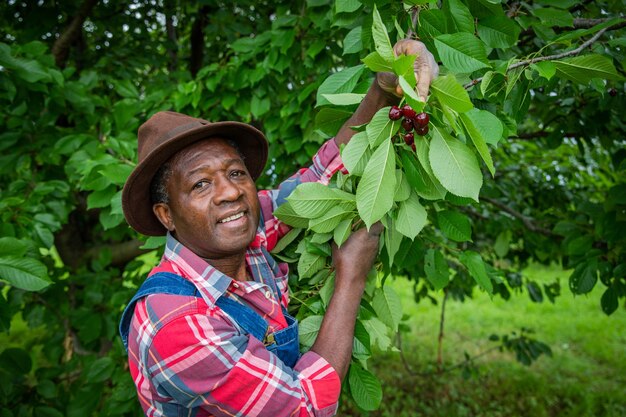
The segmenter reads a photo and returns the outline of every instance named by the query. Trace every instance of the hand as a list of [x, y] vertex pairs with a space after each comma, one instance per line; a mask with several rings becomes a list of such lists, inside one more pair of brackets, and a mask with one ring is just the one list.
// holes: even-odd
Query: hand
[[371, 226], [369, 231], [365, 228], [360, 229], [352, 233], [350, 237], [345, 241], [341, 247], [333, 246], [333, 262], [336, 272], [337, 285], [341, 281], [348, 280], [350, 284], [364, 284], [368, 273], [372, 266], [378, 252], [379, 238], [383, 230], [382, 224], [379, 221]]
[[[425, 102], [428, 95], [429, 87], [433, 79], [437, 77], [439, 73], [439, 68], [433, 56], [422, 42], [409, 39], [399, 40], [394, 46], [393, 49], [395, 56], [404, 55], [417, 55], [414, 65], [414, 72], [416, 77], [418, 94], [421, 100]], [[377, 81], [382, 90], [395, 96], [399, 97], [403, 97], [403, 92], [398, 83], [398, 79], [395, 74], [387, 72], [377, 73]]]

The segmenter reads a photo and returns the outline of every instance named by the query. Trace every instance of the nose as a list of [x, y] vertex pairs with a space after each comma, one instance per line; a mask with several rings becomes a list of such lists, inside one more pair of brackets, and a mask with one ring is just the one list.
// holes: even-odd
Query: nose
[[220, 175], [219, 179], [214, 180], [215, 193], [214, 194], [214, 201], [216, 205], [226, 202], [233, 202], [238, 200], [242, 196], [243, 192], [240, 186], [236, 183], [230, 178], [226, 176], [222, 177]]

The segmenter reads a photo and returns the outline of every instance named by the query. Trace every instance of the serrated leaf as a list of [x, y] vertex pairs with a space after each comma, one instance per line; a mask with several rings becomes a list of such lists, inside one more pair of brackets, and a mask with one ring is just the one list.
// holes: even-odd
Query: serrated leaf
[[471, 229], [471, 224], [468, 217], [458, 212], [448, 210], [444, 210], [437, 213], [439, 227], [443, 234], [450, 239], [459, 242], [471, 241], [472, 230]]
[[305, 252], [301, 254], [297, 267], [299, 279], [304, 279], [312, 277], [314, 274], [324, 268], [326, 261], [326, 256], [318, 254], [313, 254], [309, 252]]
[[441, 76], [434, 79], [430, 87], [432, 94], [438, 99], [441, 104], [446, 106], [455, 111], [462, 113], [468, 111], [474, 107], [467, 92], [459, 82], [451, 74], [446, 76]]
[[565, 10], [560, 10], [555, 8], [549, 7], [530, 9], [531, 13], [540, 19], [542, 23], [551, 27], [557, 26], [558, 27], [573, 27], [573, 23], [574, 19], [572, 15], [569, 11]]
[[531, 64], [531, 68], [538, 70], [539, 75], [549, 80], [556, 74], [556, 66], [554, 62], [550, 61], [544, 61]]
[[25, 257], [10, 257], [4, 256], [0, 258], [0, 279], [5, 281], [14, 287], [29, 291], [38, 291], [52, 284], [47, 275], [47, 269], [45, 265], [36, 259]]
[[343, 46], [343, 55], [356, 53], [360, 52], [363, 48], [362, 39], [362, 26], [357, 26], [348, 33], [344, 39]]
[[405, 80], [403, 76], [398, 76], [399, 83], [404, 93], [404, 97], [409, 105], [418, 113], [422, 112], [423, 108], [424, 108], [425, 104], [420, 98], [413, 87]]
[[480, 123], [481, 119], [477, 120], [473, 117], [469, 116], [470, 112], [476, 114], [482, 111], [477, 109], [472, 109], [472, 111], [460, 114], [460, 119], [465, 131], [471, 140], [493, 177], [495, 174], [495, 169], [491, 155], [487, 146], [486, 138], [484, 137], [483, 132], [491, 129], [495, 130], [500, 126], [500, 137], [502, 133], [502, 126], [497, 118], [489, 120], [497, 122], [497, 125], [491, 126], [486, 126]]
[[316, 106], [322, 106], [330, 103], [322, 96], [325, 94], [330, 94], [351, 93], [356, 85], [364, 69], [364, 65], [358, 65], [343, 70], [328, 77], [319, 87], [317, 93], [317, 101]]
[[358, 319], [355, 324], [352, 355], [354, 359], [355, 358], [359, 360], [367, 360], [371, 355], [371, 343], [370, 339], [369, 334], [362, 323]]
[[335, 5], [335, 13], [350, 13], [354, 12], [360, 8], [362, 4], [359, 0], [336, 0]]
[[367, 165], [362, 178], [357, 187], [356, 194], [356, 203], [359, 214], [369, 230], [372, 224], [380, 220], [392, 208], [395, 188], [395, 155], [391, 141], [387, 141], [375, 150]]
[[369, 142], [367, 133], [364, 131], [355, 134], [341, 152], [341, 157], [345, 167], [351, 175], [356, 175], [361, 176], [372, 153], [369, 147]]
[[346, 219], [340, 222], [337, 226], [333, 232], [333, 238], [335, 243], [339, 247], [344, 243], [351, 234], [351, 229], [353, 217], [349, 219]]
[[[315, 126], [328, 136], [334, 136], [348, 119], [352, 114], [352, 112], [336, 108], [331, 108], [327, 107], [321, 109], [317, 114], [315, 118]], [[301, 142], [297, 141], [299, 145]]]
[[417, 55], [402, 55], [395, 59], [392, 65], [394, 73], [399, 76], [403, 77], [408, 84], [414, 89], [416, 85], [416, 81], [414, 67], [415, 60], [417, 57]]
[[598, 279], [597, 261], [593, 258], [592, 260], [583, 262], [579, 264], [569, 278], [570, 290], [575, 294], [585, 294], [590, 292], [594, 287]]
[[427, 279], [431, 284], [435, 291], [441, 290], [448, 284], [450, 275], [448, 265], [446, 260], [442, 253], [438, 250], [430, 248], [426, 253], [424, 257], [424, 269]]
[[404, 173], [400, 169], [396, 169], [396, 189], [394, 193], [394, 201], [399, 202], [404, 201], [410, 197], [411, 193], [411, 187]]
[[287, 199], [296, 214], [311, 219], [317, 218], [323, 215], [338, 204], [349, 209], [355, 207], [355, 196], [339, 189], [331, 188], [323, 184], [315, 182], [309, 182], [298, 185]]
[[92, 363], [87, 372], [85, 377], [85, 381], [89, 383], [94, 383], [103, 382], [110, 379], [116, 367], [116, 364], [111, 357], [103, 357], [97, 359]]
[[493, 292], [493, 285], [487, 273], [485, 265], [479, 253], [472, 251], [465, 251], [460, 255], [459, 260], [467, 267], [470, 274], [481, 288], [483, 288], [487, 293], [492, 294]]
[[385, 61], [392, 63], [394, 60], [394, 56], [391, 44], [388, 36], [388, 32], [382, 20], [375, 4], [374, 5], [372, 15], [373, 19], [372, 28], [372, 36], [374, 41], [375, 49]]
[[289, 202], [285, 202], [276, 209], [273, 213], [274, 216], [286, 224], [296, 228], [304, 229], [308, 228], [309, 222], [309, 217], [302, 216], [296, 213], [293, 208]]
[[371, 148], [374, 149], [386, 140], [390, 140], [392, 136], [396, 134], [401, 125], [399, 121], [393, 121], [389, 119], [389, 114], [390, 106], [384, 107], [377, 111], [368, 124], [366, 128], [367, 137]]
[[511, 19], [501, 15], [502, 16], [488, 16], [479, 20], [478, 27], [478, 33], [480, 37], [487, 46], [493, 48], [500, 48], [505, 49], [515, 45], [518, 39], [521, 29], [517, 23]]
[[617, 292], [612, 288], [607, 288], [603, 294], [601, 298], [601, 306], [603, 311], [606, 315], [610, 315], [617, 310], [619, 304]]
[[335, 206], [319, 218], [311, 219], [309, 223], [309, 228], [317, 233], [330, 233], [336, 228], [341, 221], [355, 214], [353, 210], [347, 209], [341, 206]]
[[[502, 123], [496, 115], [486, 110], [480, 110], [475, 108], [465, 113], [461, 114], [461, 119], [464, 123], [468, 121], [476, 131], [472, 133], [479, 135], [486, 143], [496, 146], [502, 137], [504, 130]], [[479, 148], [479, 152], [483, 155]], [[478, 150], [478, 145], [475, 144]]]
[[459, 140], [451, 137], [436, 128], [431, 141], [429, 153], [429, 159], [434, 175], [447, 190], [458, 196], [471, 198], [478, 202], [478, 196], [483, 180], [482, 175], [475, 156], [471, 150], [463, 143]]
[[485, 45], [482, 41], [470, 33], [460, 32], [461, 33], [447, 34], [437, 36], [434, 41], [440, 58], [446, 68], [455, 73], [467, 74], [491, 66], [487, 57]]
[[299, 236], [303, 229], [301, 228], [294, 228], [284, 235], [270, 251], [272, 253], [276, 253], [280, 252], [284, 249], [291, 243]]
[[349, 382], [350, 390], [352, 397], [358, 406], [363, 410], [370, 411], [378, 409], [382, 400], [382, 389], [379, 380], [372, 374], [368, 371], [364, 369], [358, 364], [353, 362], [350, 366], [349, 374], [348, 378]]
[[557, 76], [582, 84], [587, 84], [592, 78], [600, 78], [608, 80], [622, 80], [623, 78], [616, 71], [611, 59], [607, 56], [596, 54], [590, 54], [566, 59], [558, 61], [553, 61], [556, 67], [556, 72]]
[[392, 64], [384, 59], [378, 52], [374, 51], [361, 60], [369, 70], [370, 69], [373, 72], [392, 72], [393, 70]]
[[405, 236], [411, 239], [415, 238], [427, 223], [427, 213], [425, 209], [419, 202], [419, 197], [413, 191], [408, 199], [399, 203], [398, 215], [395, 224], [396, 230]]
[[322, 96], [333, 105], [344, 106], [358, 104], [362, 101], [366, 94], [346, 93], [342, 93], [340, 94], [323, 94]]
[[321, 325], [324, 317], [319, 315], [313, 315], [306, 318], [299, 322], [298, 331], [299, 329], [299, 340], [300, 344], [306, 348], [310, 348], [314, 343], [317, 337]]
[[369, 333], [372, 345], [385, 352], [392, 344], [391, 340], [388, 333], [388, 329], [382, 321], [375, 317], [373, 317], [366, 320], [361, 321]]
[[465, 4], [458, 0], [448, 0], [443, 3], [444, 11], [446, 11], [452, 26], [450, 32], [463, 32], [474, 33], [474, 18]]
[[436, 200], [443, 199], [447, 192], [432, 173], [428, 159], [429, 144], [425, 141], [420, 141], [416, 143], [416, 148], [419, 153], [423, 146], [425, 162], [428, 167], [428, 172], [423, 166], [423, 162], [418, 162], [414, 155], [404, 150], [400, 153], [405, 174], [410, 184], [419, 196], [428, 200]]
[[0, 240], [0, 257], [12, 257], [19, 258], [25, 255], [28, 249], [28, 245], [24, 241], [11, 237], [2, 237]]
[[403, 237], [397, 230], [395, 224], [395, 220], [392, 216], [388, 215], [381, 221], [385, 226], [384, 233], [383, 231], [384, 247], [388, 256], [389, 265], [393, 265], [395, 256], [399, 249], [402, 243]]
[[378, 318], [390, 328], [396, 332], [402, 316], [402, 307], [400, 299], [393, 289], [388, 285], [381, 288], [377, 288], [374, 294], [371, 304], [375, 311]]

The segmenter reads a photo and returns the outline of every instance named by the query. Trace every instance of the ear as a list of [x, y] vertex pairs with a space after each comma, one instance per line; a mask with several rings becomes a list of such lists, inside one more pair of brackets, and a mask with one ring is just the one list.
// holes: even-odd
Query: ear
[[174, 223], [168, 203], [158, 203], [153, 205], [153, 211], [155, 215], [162, 224], [168, 231], [173, 232], [175, 231], [175, 227]]

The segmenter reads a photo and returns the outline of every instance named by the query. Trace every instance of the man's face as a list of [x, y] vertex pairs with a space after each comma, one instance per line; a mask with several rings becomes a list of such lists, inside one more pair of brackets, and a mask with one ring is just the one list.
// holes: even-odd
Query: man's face
[[175, 155], [172, 160], [172, 174], [167, 183], [169, 202], [155, 205], [155, 212], [161, 221], [179, 241], [199, 256], [208, 259], [218, 259], [237, 254], [242, 254], [255, 237], [259, 219], [259, 202], [255, 185], [241, 157], [235, 149], [222, 138], [212, 138], [197, 142]]

